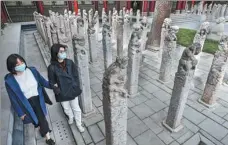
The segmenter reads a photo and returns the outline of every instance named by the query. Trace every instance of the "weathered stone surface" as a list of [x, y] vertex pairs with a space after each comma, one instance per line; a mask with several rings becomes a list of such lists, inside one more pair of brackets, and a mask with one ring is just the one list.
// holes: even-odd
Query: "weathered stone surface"
[[161, 49], [163, 49], [163, 45], [164, 45], [165, 38], [167, 35], [169, 28], [170, 30], [172, 20], [169, 18], [165, 18], [163, 24], [162, 23], [161, 33], [160, 48]]
[[106, 136], [106, 144], [111, 145], [126, 145], [127, 141], [127, 109], [128, 111], [127, 104], [127, 96], [128, 96], [127, 92], [125, 88], [126, 79], [126, 75], [127, 61], [128, 61], [127, 57], [123, 57], [125, 58], [117, 58], [115, 62], [111, 64], [105, 72], [104, 75], [102, 87], [103, 91], [103, 108], [105, 124]]
[[134, 25], [133, 28], [134, 29], [132, 34], [131, 37], [128, 47], [128, 59], [129, 57], [128, 63], [127, 76], [128, 74], [127, 86], [128, 92], [130, 96], [136, 96], [138, 93], [138, 85], [140, 61], [141, 61], [142, 53], [140, 49], [141, 44], [140, 41], [142, 33], [140, 26], [141, 25]]
[[96, 35], [95, 31], [94, 24], [95, 23], [91, 22], [88, 27], [88, 38], [89, 46], [90, 58], [90, 62], [96, 62], [97, 58], [97, 47], [96, 43], [97, 45]]
[[104, 57], [104, 68], [106, 69], [111, 65], [112, 61], [112, 50], [111, 35], [111, 29], [109, 24], [107, 23], [106, 23], [103, 25], [102, 34], [103, 35], [102, 38], [103, 51], [104, 55], [103, 53]]
[[179, 28], [178, 26], [172, 26], [168, 31], [166, 34], [164, 41], [164, 43], [162, 53], [162, 59], [160, 69], [159, 81], [160, 79], [163, 82], [167, 82], [171, 80], [172, 67], [172, 63], [174, 55], [174, 52], [176, 48], [176, 43], [177, 39], [176, 34], [178, 32]]
[[[74, 54], [76, 55], [75, 58], [76, 61], [78, 66], [80, 85], [82, 92], [80, 100], [81, 100], [82, 108], [82, 112], [86, 115], [88, 115], [94, 112], [92, 105], [92, 101], [91, 94], [90, 85], [88, 63], [88, 56], [87, 52], [85, 48], [85, 36], [83, 32], [83, 31], [77, 35], [75, 35], [73, 36]], [[83, 29], [83, 20], [79, 18], [78, 19], [77, 24], [78, 22], [78, 29]]]
[[117, 56], [119, 57], [123, 57], [123, 51], [124, 53], [123, 48], [123, 25], [124, 23], [122, 15], [120, 14], [121, 15], [117, 16], [117, 25], [116, 30], [117, 28], [116, 32], [117, 30], [116, 34], [117, 32]]
[[191, 82], [193, 78], [195, 70], [195, 68], [198, 62], [194, 56], [198, 54], [200, 50], [200, 46], [194, 44], [187, 48], [183, 51], [180, 61], [179, 59], [179, 62], [178, 69], [175, 75], [174, 85], [171, 99], [167, 118], [166, 119], [163, 123], [164, 126], [168, 129], [173, 132], [177, 132], [184, 127], [181, 125], [181, 121], [183, 114], [186, 102], [187, 102], [187, 97], [191, 86]]
[[222, 82], [225, 71], [227, 61], [228, 57], [228, 36], [224, 35], [223, 35], [219, 43], [219, 50], [215, 53], [214, 57], [208, 77], [206, 83], [203, 95], [200, 101], [201, 102], [205, 105], [209, 107], [213, 107], [215, 105], [217, 97], [216, 96], [216, 91]]

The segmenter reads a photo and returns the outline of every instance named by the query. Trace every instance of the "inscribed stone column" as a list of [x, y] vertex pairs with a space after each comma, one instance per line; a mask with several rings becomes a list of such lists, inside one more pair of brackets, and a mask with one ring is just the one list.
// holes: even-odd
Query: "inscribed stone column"
[[163, 48], [162, 55], [161, 65], [160, 68], [159, 81], [163, 82], [161, 83], [166, 83], [171, 80], [172, 67], [172, 63], [174, 55], [174, 54], [176, 47], [176, 43], [177, 39], [176, 34], [178, 32], [179, 28], [178, 26], [171, 26], [171, 27], [168, 31], [165, 37]]
[[88, 22], [91, 23], [93, 18], [93, 9], [90, 9], [89, 12], [88, 18]]
[[133, 26], [133, 31], [131, 35], [130, 41], [128, 47], [128, 59], [129, 57], [128, 63], [127, 75], [128, 77], [127, 82], [127, 86], [128, 94], [131, 96], [129, 97], [134, 97], [138, 95], [138, 85], [139, 73], [140, 65], [142, 54], [141, 47], [140, 49], [141, 44], [140, 41], [142, 33], [141, 26], [138, 24], [137, 24]]
[[127, 110], [128, 112], [127, 103], [127, 92], [125, 87], [126, 79], [126, 71], [127, 63], [128, 59], [125, 57], [123, 58], [117, 58], [117, 60], [109, 66], [107, 70], [105, 71], [103, 81], [102, 87], [103, 93], [103, 108], [105, 125], [106, 139], [106, 145], [127, 145]]
[[112, 15], [111, 10], [109, 10], [108, 16], [108, 20], [110, 27], [112, 24]]
[[51, 48], [51, 47], [53, 44], [51, 32], [51, 25], [52, 23], [49, 17], [44, 17], [44, 21], [47, 32], [45, 33], [47, 33], [48, 43], [49, 48]]
[[122, 56], [123, 58], [123, 18], [121, 14], [120, 15], [119, 17], [117, 14], [117, 25], [116, 29], [117, 33], [116, 31], [117, 35], [117, 56], [121, 58]]
[[112, 26], [111, 24], [112, 28], [111, 27], [112, 31], [111, 37], [112, 41], [111, 41], [113, 44], [113, 49], [116, 50], [117, 50], [117, 29], [116, 31], [117, 25], [117, 18], [118, 16], [117, 11], [114, 10], [113, 12], [112, 19]]
[[140, 22], [140, 10], [137, 10], [136, 17], [136, 23], [139, 24]]
[[[88, 56], [87, 51], [85, 47], [85, 35], [83, 31], [78, 31], [79, 32], [78, 35], [74, 35], [73, 38], [73, 43], [75, 58], [75, 62], [77, 62], [78, 68], [78, 72], [80, 83], [80, 87], [82, 91], [82, 93], [80, 99], [82, 106], [82, 110], [83, 116], [87, 117], [88, 116], [96, 112], [95, 111], [93, 108], [92, 103], [92, 102], [90, 86], [89, 69]], [[82, 18], [78, 18], [77, 20], [78, 28], [80, 30], [84, 28], [83, 24], [83, 20]]]
[[191, 86], [191, 82], [193, 78], [196, 64], [197, 64], [197, 60], [195, 59], [194, 54], [196, 55], [199, 52], [200, 48], [197, 48], [193, 43], [193, 45], [183, 51], [181, 59], [179, 61], [178, 69], [175, 75], [175, 77], [173, 89], [169, 107], [168, 114], [166, 120], [163, 121], [163, 125], [170, 131], [173, 132], [177, 132], [183, 128], [181, 121], [186, 102], [187, 102], [187, 97]]
[[95, 30], [94, 28], [94, 24], [92, 24], [92, 21], [89, 25], [88, 32], [88, 38], [89, 46], [90, 58], [90, 62], [94, 63], [95, 61], [96, 63], [97, 57], [97, 48], [96, 43], [97, 45], [96, 36]]
[[218, 89], [223, 80], [225, 70], [228, 58], [228, 36], [224, 35], [223, 35], [219, 43], [219, 50], [215, 53], [210, 70], [210, 72], [209, 72], [205, 87], [204, 92], [201, 99], [198, 101], [208, 107], [214, 107], [216, 104], [216, 98], [217, 100], [216, 92]]
[[160, 45], [161, 32], [161, 28], [165, 18], [168, 18], [170, 16], [172, 4], [172, 1], [156, 1], [156, 8], [154, 13], [152, 25], [151, 30], [148, 37], [147, 45], [147, 49], [152, 50], [158, 50]]
[[198, 30], [196, 34], [195, 35], [195, 36], [193, 40], [193, 43], [199, 43], [201, 46], [200, 52], [199, 54], [195, 56], [199, 63], [201, 54], [204, 44], [205, 40], [206, 40], [206, 36], [209, 30], [210, 23], [208, 22], [203, 22], [200, 27], [199, 32]]
[[103, 26], [102, 33], [102, 40], [104, 60], [104, 67], [106, 71], [107, 69], [111, 64], [112, 62], [112, 50], [111, 35], [111, 29], [109, 24], [107, 23], [106, 22]]
[[89, 47], [88, 34], [88, 30], [87, 32], [88, 28], [88, 16], [85, 9], [83, 9], [83, 17], [84, 27], [85, 41], [85, 47], [87, 51], [88, 55], [88, 60], [90, 60], [90, 52], [88, 51], [90, 51]]
[[98, 40], [99, 36], [98, 38], [99, 34], [99, 18], [98, 11], [95, 11], [95, 13], [93, 19], [95, 21], [96, 21], [95, 28], [96, 34], [96, 38], [98, 44]]

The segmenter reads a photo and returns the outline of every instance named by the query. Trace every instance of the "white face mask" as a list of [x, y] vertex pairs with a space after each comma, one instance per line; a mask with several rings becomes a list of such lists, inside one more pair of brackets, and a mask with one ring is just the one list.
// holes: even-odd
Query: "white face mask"
[[64, 60], [66, 57], [66, 52], [61, 52], [63, 53], [58, 53], [58, 57], [60, 60]]

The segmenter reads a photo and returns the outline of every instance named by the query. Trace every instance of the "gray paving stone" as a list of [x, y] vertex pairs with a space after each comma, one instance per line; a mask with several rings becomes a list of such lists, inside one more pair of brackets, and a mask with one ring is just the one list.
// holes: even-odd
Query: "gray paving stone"
[[57, 104], [53, 104], [50, 108], [49, 106], [49, 110], [50, 118], [51, 122], [62, 121], [60, 120], [65, 120], [65, 116], [63, 112], [63, 110], [60, 105], [59, 103]]
[[166, 145], [150, 130], [149, 130], [145, 132], [135, 138], [135, 142], [136, 141], [138, 145]]
[[164, 110], [162, 110], [152, 115], [150, 118], [156, 123], [160, 126], [163, 127], [161, 123], [162, 123], [162, 121], [166, 118], [167, 114]]
[[171, 96], [170, 94], [162, 90], [160, 90], [153, 93], [153, 94], [155, 97], [163, 102], [168, 101], [166, 100], [170, 100]]
[[189, 129], [185, 127], [178, 132], [174, 132], [171, 134], [171, 138], [172, 137], [176, 140], [182, 136], [189, 131]]
[[97, 145], [106, 145], [106, 140], [105, 139], [96, 144]]
[[136, 105], [138, 105], [148, 100], [148, 98], [141, 94], [140, 95], [133, 98], [130, 98], [131, 101]]
[[159, 132], [163, 131], [163, 128], [161, 127], [157, 124], [156, 124], [150, 117], [146, 118], [142, 121], [156, 134], [161, 133]]
[[143, 91], [140, 91], [140, 95], [141, 94], [145, 96], [149, 99], [155, 98], [154, 97], [154, 96], [145, 90], [141, 90]]
[[190, 130], [195, 133], [198, 132], [199, 129], [200, 128], [188, 120], [184, 118], [182, 121], [185, 126]]
[[139, 80], [139, 85], [142, 86], [150, 83], [148, 80], [140, 77]]
[[193, 92], [193, 93], [188, 96], [188, 100], [189, 99], [193, 101], [197, 101], [201, 96], [200, 94], [194, 92], [195, 91], [190, 90], [190, 92]]
[[91, 85], [91, 89], [92, 88], [94, 92], [98, 92], [102, 91], [102, 83], [99, 83]]
[[135, 141], [133, 140], [129, 134], [127, 134], [127, 145], [137, 145]]
[[174, 141], [169, 145], [180, 145], [178, 142]]
[[206, 109], [201, 103], [200, 105], [198, 101], [196, 102], [197, 101], [192, 101], [189, 99], [188, 98], [187, 103], [188, 105], [200, 112], [201, 112], [205, 109]]
[[186, 105], [183, 115], [183, 116], [187, 118], [189, 120], [195, 124], [199, 124], [201, 122], [206, 119], [206, 117], [197, 111], [191, 108], [192, 107], [187, 107]]
[[223, 124], [223, 126], [227, 128], [228, 130], [228, 122], [226, 120]]
[[163, 131], [157, 135], [164, 143], [165, 141], [165, 144], [170, 144], [174, 139], [171, 137], [169, 132], [165, 130]]
[[224, 137], [221, 142], [225, 145], [228, 145], [228, 135]]
[[199, 126], [201, 128], [214, 137], [219, 140], [221, 140], [228, 132], [228, 130], [219, 124], [214, 121], [210, 119], [208, 119], [204, 120], [201, 124], [200, 122]]
[[130, 99], [126, 100], [128, 101], [128, 107], [131, 108], [135, 106], [135, 105]]
[[157, 112], [165, 108], [167, 105], [162, 102], [159, 100], [155, 98], [152, 99], [145, 102], [146, 106], [147, 105], [156, 112]]
[[102, 121], [97, 123], [98, 125], [98, 126], [102, 132], [105, 137], [105, 123], [103, 119]]
[[99, 113], [97, 113], [92, 116], [84, 119], [84, 123], [86, 127], [87, 127], [96, 123], [102, 120], [103, 120], [103, 116]]
[[95, 85], [93, 84], [101, 83], [101, 81], [96, 77], [94, 77], [90, 79], [90, 85]]
[[225, 118], [228, 122], [228, 113], [225, 117], [224, 115], [224, 120]]
[[204, 110], [202, 113], [210, 118], [220, 124], [222, 124], [226, 121], [224, 119], [218, 116], [212, 112], [208, 110]]
[[224, 107], [221, 105], [220, 105], [214, 109], [213, 112], [218, 115], [218, 116], [223, 117], [228, 113], [228, 109]]
[[135, 116], [135, 114], [130, 110], [132, 109], [128, 109], [128, 119], [129, 119]]
[[104, 138], [103, 134], [102, 133], [96, 124], [93, 125], [88, 127], [88, 130], [94, 142], [97, 143], [103, 140]]
[[[85, 144], [89, 144], [92, 143], [92, 139], [87, 129], [88, 128], [85, 128], [85, 132], [81, 133], [82, 136], [84, 140]], [[77, 139], [77, 138], [76, 137], [76, 139]]]
[[143, 103], [142, 103], [130, 109], [141, 119], [143, 119], [150, 116], [154, 113], [155, 113], [152, 109]]
[[103, 115], [103, 106], [101, 106], [97, 108], [102, 115]]
[[101, 90], [100, 92], [96, 92], [97, 96], [99, 97], [102, 102], [103, 98], [103, 95]]
[[210, 142], [211, 140], [214, 144], [215, 142], [215, 145], [224, 145], [212, 136], [203, 130], [202, 129], [198, 132], [200, 133], [208, 139], [210, 139]]
[[144, 85], [142, 86], [144, 90], [145, 89], [147, 92], [151, 93], [155, 93], [154, 92], [159, 90], [160, 89], [156, 86], [150, 83], [151, 84]]
[[181, 144], [183, 144], [183, 143], [194, 135], [191, 131], [188, 131], [188, 132], [184, 134], [184, 135], [177, 139], [177, 142]]
[[92, 100], [95, 106], [98, 107], [102, 106], [102, 102], [99, 98], [98, 96], [94, 97], [93, 96]]
[[139, 135], [149, 129], [139, 118], [135, 116], [128, 120], [127, 129], [128, 132], [133, 138]]

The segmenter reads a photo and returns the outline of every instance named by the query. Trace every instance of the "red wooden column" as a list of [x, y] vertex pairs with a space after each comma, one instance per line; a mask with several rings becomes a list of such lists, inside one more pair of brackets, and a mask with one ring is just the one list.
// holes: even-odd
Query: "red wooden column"
[[120, 1], [115, 1], [116, 6], [116, 10], [119, 11], [120, 9]]
[[148, 12], [148, 6], [149, 2], [145, 0], [143, 2], [142, 10], [142, 14], [143, 16], [147, 16]]
[[129, 0], [127, 0], [126, 5], [126, 9], [129, 10], [130, 10], [131, 6], [131, 1]]
[[149, 2], [149, 15], [152, 15], [155, 9], [155, 7], [156, 1], [154, 0], [150, 1]]
[[99, 7], [98, 1], [93, 1], [95, 10], [98, 11], [98, 7]]
[[42, 1], [36, 1], [37, 8], [39, 13], [43, 15], [44, 14], [44, 10], [43, 3]]
[[2, 2], [1, 0], [1, 22], [6, 23], [8, 19], [8, 14], [7, 16], [6, 10], [4, 4], [3, 0]]
[[78, 13], [78, 4], [77, 0], [74, 0], [74, 10], [76, 16]]
[[178, 0], [176, 4], [176, 13], [179, 14], [182, 7], [181, 8], [182, 4], [182, 1]]
[[193, 7], [195, 2], [195, 0], [192, 0], [192, 4], [191, 7]]
[[72, 2], [73, 1], [67, 1], [68, 7], [69, 10], [72, 11], [73, 11]]
[[108, 9], [107, 1], [105, 0], [103, 2], [103, 8], [105, 8], [105, 12], [107, 13]]

